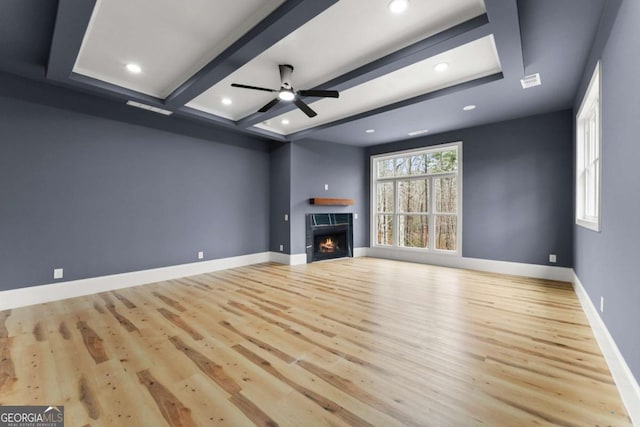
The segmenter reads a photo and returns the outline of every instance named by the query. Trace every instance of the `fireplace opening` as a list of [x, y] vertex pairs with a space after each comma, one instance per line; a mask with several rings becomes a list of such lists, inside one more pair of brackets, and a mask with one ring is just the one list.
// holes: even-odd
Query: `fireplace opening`
[[307, 262], [309, 263], [314, 261], [353, 256], [352, 245], [353, 240], [352, 233], [352, 214], [307, 214], [307, 230], [306, 234], [307, 242], [306, 246], [307, 252]]

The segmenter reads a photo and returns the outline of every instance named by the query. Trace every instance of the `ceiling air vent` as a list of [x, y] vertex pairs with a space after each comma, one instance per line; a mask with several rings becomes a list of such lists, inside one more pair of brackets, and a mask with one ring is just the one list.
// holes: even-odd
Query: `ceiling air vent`
[[423, 129], [421, 130], [413, 131], [408, 133], [409, 136], [415, 136], [420, 135], [426, 133], [427, 133], [430, 131], [427, 129]]
[[173, 113], [170, 111], [166, 110], [148, 105], [144, 104], [134, 101], [129, 100], [128, 102], [127, 100], [127, 105], [155, 112], [164, 115], [170, 115]]
[[541, 85], [541, 82], [539, 73], [535, 73], [524, 77], [524, 78], [520, 80], [523, 89], [527, 89], [533, 87]]

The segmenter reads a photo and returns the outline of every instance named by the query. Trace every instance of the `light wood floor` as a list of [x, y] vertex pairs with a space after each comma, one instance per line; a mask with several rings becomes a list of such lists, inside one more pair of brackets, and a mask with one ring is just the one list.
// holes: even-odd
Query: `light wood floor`
[[65, 405], [66, 426], [262, 426], [414, 425], [418, 426], [631, 425], [576, 296], [568, 284], [367, 258], [357, 258], [292, 267], [264, 264], [0, 312], [0, 404]]

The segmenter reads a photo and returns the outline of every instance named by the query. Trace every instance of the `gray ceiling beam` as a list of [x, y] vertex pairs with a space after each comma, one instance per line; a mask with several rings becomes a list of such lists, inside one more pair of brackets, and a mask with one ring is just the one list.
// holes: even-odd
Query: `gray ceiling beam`
[[97, 0], [59, 0], [50, 52], [46, 70], [46, 77], [49, 79], [64, 82], [70, 77], [92, 14]]
[[85, 91], [96, 92], [113, 98], [136, 101], [145, 104], [160, 108], [164, 108], [163, 99], [106, 82], [90, 77], [75, 73], [71, 73], [70, 77], [64, 82]]
[[[492, 29], [487, 14], [483, 14], [434, 35], [430, 36], [415, 43], [362, 66], [345, 74], [324, 83], [314, 88], [320, 90], [336, 90], [343, 91], [426, 59], [491, 34]], [[291, 103], [282, 103], [266, 113], [254, 113], [238, 121], [238, 126], [248, 128], [258, 123], [273, 118], [297, 108]], [[304, 97], [310, 100], [315, 98]]]
[[339, 0], [288, 0], [223, 52], [215, 58], [168, 96], [165, 103], [167, 109], [178, 109], [229, 75], [322, 12], [337, 2]]
[[525, 76], [524, 57], [522, 44], [519, 18], [517, 0], [485, 0], [485, 5], [490, 22], [500, 23], [500, 25], [494, 25], [493, 32], [497, 51], [500, 55], [501, 65], [503, 71], [507, 78], [515, 78], [520, 79]]
[[[175, 111], [173, 115], [199, 122], [208, 124], [209, 125], [214, 124], [237, 131], [239, 130], [235, 121], [185, 106]], [[284, 136], [274, 132], [255, 127], [241, 131], [246, 133], [250, 133], [254, 135], [266, 138], [283, 142], [287, 140]]]
[[357, 120], [405, 107], [415, 104], [420, 103], [483, 85], [503, 79], [504, 77], [502, 71], [494, 74], [465, 82], [427, 93], [371, 110], [307, 129], [289, 135], [285, 138], [290, 141], [294, 141], [306, 137], [310, 134], [319, 130], [340, 125]]

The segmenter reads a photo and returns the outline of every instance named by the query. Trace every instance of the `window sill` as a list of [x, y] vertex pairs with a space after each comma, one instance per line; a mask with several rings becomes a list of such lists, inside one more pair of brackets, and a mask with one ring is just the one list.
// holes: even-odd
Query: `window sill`
[[593, 231], [598, 232], [600, 231], [600, 226], [599, 222], [589, 221], [582, 219], [576, 219], [576, 224], [584, 228], [586, 228]]
[[375, 249], [379, 249], [391, 251], [406, 252], [428, 255], [434, 255], [452, 257], [461, 257], [461, 251], [451, 251], [428, 249], [397, 246], [376, 245], [372, 245], [371, 248]]

